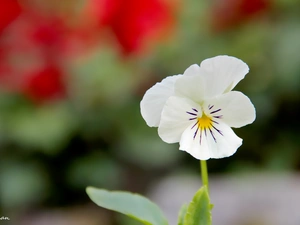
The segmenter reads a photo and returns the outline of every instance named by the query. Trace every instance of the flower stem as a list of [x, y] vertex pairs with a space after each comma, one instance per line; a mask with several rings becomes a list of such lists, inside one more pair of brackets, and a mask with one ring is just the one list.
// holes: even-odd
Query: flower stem
[[207, 165], [206, 160], [200, 160], [201, 167], [201, 171], [202, 183], [204, 185], [206, 185], [207, 189], [209, 189], [208, 174], [207, 169]]

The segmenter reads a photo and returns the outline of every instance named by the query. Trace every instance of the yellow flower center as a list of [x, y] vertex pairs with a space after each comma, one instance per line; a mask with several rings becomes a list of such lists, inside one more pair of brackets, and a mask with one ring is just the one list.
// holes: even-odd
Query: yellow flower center
[[216, 135], [217, 133], [223, 136], [223, 135], [222, 131], [218, 129], [216, 125], [220, 124], [219, 123], [218, 120], [222, 119], [222, 115], [220, 115], [221, 108], [214, 108], [214, 105], [208, 105], [207, 109], [208, 109], [209, 113], [208, 117], [204, 112], [204, 109], [202, 112], [202, 116], [198, 118], [198, 109], [194, 108], [193, 107], [190, 111], [186, 111], [186, 113], [190, 115], [189, 121], [193, 121], [194, 120], [195, 122], [191, 128], [192, 129], [194, 129], [194, 133], [193, 138], [194, 139], [199, 135], [200, 140], [199, 140], [201, 145], [202, 137], [203, 136], [208, 137], [206, 136], [210, 134], [214, 141], [217, 142]]
[[211, 129], [213, 125], [212, 118], [203, 113], [201, 118], [197, 118], [198, 124], [199, 129], [203, 130], [207, 129]]

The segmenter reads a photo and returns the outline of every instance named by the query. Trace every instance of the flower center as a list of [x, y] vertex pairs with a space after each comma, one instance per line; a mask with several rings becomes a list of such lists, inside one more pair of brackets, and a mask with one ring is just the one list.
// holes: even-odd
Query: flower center
[[195, 124], [190, 128], [195, 130], [194, 132], [193, 139], [195, 139], [199, 134], [200, 141], [200, 145], [202, 141], [202, 136], [204, 136], [207, 138], [208, 134], [212, 137], [215, 142], [217, 142], [216, 135], [215, 131], [216, 132], [223, 136], [223, 135], [222, 131], [217, 128], [218, 124], [220, 123], [216, 120], [222, 119], [222, 115], [220, 115], [221, 108], [218, 109], [214, 108], [214, 105], [208, 105], [207, 108], [209, 115], [206, 115], [203, 109], [202, 115], [200, 118], [198, 115], [198, 110], [194, 108], [192, 108], [192, 110], [185, 112], [191, 116], [193, 116], [188, 120], [196, 120]]
[[202, 130], [207, 129], [211, 129], [213, 124], [212, 121], [211, 117], [209, 117], [205, 114], [203, 113], [202, 117], [201, 118], [197, 118], [198, 124], [197, 124], [199, 128], [200, 129]]

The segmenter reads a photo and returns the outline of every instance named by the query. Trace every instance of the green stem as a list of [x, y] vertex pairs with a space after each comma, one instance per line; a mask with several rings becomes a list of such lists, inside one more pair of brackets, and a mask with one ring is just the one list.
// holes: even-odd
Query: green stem
[[202, 181], [203, 185], [206, 185], [208, 190], [209, 188], [208, 176], [207, 165], [206, 160], [200, 160], [201, 168], [201, 173]]

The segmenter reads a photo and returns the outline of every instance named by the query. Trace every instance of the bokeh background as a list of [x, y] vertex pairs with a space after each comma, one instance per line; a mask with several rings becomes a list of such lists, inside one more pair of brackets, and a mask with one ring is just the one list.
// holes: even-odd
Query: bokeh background
[[[160, 196], [158, 186], [171, 177], [194, 177], [199, 180], [199, 162], [186, 153], [178, 151], [178, 144], [168, 145], [159, 139], [157, 129], [147, 127], [140, 114], [139, 104], [146, 90], [167, 76], [182, 73], [189, 66], [210, 57], [226, 54], [240, 58], [250, 66], [250, 73], [235, 87], [250, 97], [257, 110], [256, 123], [234, 131], [245, 141], [234, 156], [225, 159], [208, 161], [209, 171], [213, 181], [212, 195], [224, 186], [222, 182], [234, 178], [236, 182], [246, 174], [267, 174], [241, 186], [248, 188], [271, 177], [274, 182], [281, 182], [281, 178], [291, 174], [293, 179], [283, 180], [287, 183], [293, 182], [293, 188], [299, 189], [300, 151], [299, 120], [300, 108], [300, 2], [296, 0], [217, 0], [209, 1], [187, 0], [27, 0], [0, 0], [0, 216], [10, 217], [10, 221], [1, 220], [0, 224], [35, 225], [55, 224], [60, 225], [114, 225], [137, 224], [126, 218], [96, 207], [85, 194], [85, 187], [90, 185], [102, 188], [126, 190], [152, 196]], [[189, 180], [164, 186], [166, 195], [181, 184], [183, 196], [193, 182]], [[248, 218], [235, 225], [269, 225], [268, 220]], [[274, 192], [274, 199], [278, 198], [289, 190], [284, 188]], [[269, 192], [275, 185], [269, 185], [265, 191], [262, 187], [256, 190]], [[299, 221], [281, 224], [299, 225]], [[299, 192], [291, 195], [300, 200]], [[218, 215], [212, 214], [217, 222]], [[186, 202], [190, 201], [191, 193]]]

